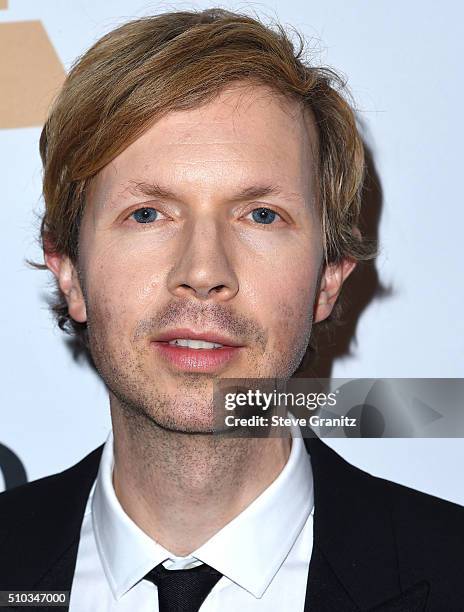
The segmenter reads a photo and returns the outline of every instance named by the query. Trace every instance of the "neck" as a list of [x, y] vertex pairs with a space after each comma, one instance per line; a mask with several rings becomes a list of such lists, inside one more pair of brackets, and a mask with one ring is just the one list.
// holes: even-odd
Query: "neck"
[[145, 417], [134, 415], [129, 418], [121, 411], [112, 409], [115, 458], [113, 480], [116, 495], [127, 515], [148, 535], [176, 556], [187, 556], [204, 543], [240, 513], [272, 483], [280, 473], [288, 459], [291, 443], [290, 438], [229, 438], [208, 434], [190, 434], [168, 431], [157, 426]]

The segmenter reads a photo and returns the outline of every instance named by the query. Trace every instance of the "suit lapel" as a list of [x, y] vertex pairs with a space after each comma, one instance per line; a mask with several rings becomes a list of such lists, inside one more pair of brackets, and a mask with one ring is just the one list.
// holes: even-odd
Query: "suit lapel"
[[400, 579], [393, 523], [382, 482], [348, 463], [317, 437], [305, 438], [313, 469], [315, 506], [314, 519], [314, 541], [307, 586], [305, 612], [335, 612], [341, 610], [345, 612], [417, 612], [425, 610], [429, 587], [427, 581], [422, 581], [403, 591]]
[[[305, 606], [305, 612], [361, 612], [361, 608], [357, 606], [336, 575], [320, 549], [315, 546], [311, 559]], [[363, 612], [425, 612], [430, 584], [426, 581], [422, 581], [400, 594], [368, 609], [362, 608]]]
[[320, 548], [314, 543], [310, 564], [305, 605], [305, 612], [338, 612], [342, 610], [345, 612], [358, 612], [359, 609], [336, 575]]
[[385, 602], [367, 611], [368, 612], [425, 612], [430, 588], [429, 582], [424, 580], [414, 585], [405, 591], [399, 596]]

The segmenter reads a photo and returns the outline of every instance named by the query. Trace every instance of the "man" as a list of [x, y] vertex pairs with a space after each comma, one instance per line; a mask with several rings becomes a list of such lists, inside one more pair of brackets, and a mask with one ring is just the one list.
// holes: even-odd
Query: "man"
[[253, 18], [217, 10], [169, 13], [128, 23], [102, 38], [76, 63], [52, 109], [41, 136], [46, 211], [41, 229], [46, 266], [56, 276], [58, 292], [55, 310], [60, 325], [82, 339], [108, 389], [113, 429], [106, 443], [69, 470], [10, 491], [0, 496], [0, 590], [71, 590], [71, 610], [232, 611], [463, 610], [464, 592], [461, 579], [464, 510], [459, 506], [371, 476], [345, 462], [317, 438], [302, 439], [294, 429], [292, 437], [234, 438], [213, 434], [212, 383], [219, 378], [290, 378], [304, 357], [314, 325], [331, 319], [344, 282], [359, 261], [373, 258], [375, 249], [357, 230], [363, 174], [362, 146], [350, 107], [338, 92], [334, 73], [305, 65], [281, 29], [271, 30]]

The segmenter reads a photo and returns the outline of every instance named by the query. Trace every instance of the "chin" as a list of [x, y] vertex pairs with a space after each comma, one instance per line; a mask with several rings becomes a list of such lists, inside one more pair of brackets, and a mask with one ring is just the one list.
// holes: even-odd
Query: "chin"
[[163, 429], [175, 432], [192, 433], [213, 433], [214, 429], [214, 415], [211, 403], [205, 405], [204, 401], [193, 402], [183, 406], [180, 401], [173, 401], [171, 405], [164, 405], [161, 410], [157, 409], [151, 411], [150, 417], [153, 422], [157, 424]]
[[189, 434], [214, 434], [214, 425], [211, 418], [207, 422], [196, 419], [187, 420], [182, 418], [174, 418], [168, 420], [164, 419], [159, 421], [158, 424], [162, 429], [173, 432]]

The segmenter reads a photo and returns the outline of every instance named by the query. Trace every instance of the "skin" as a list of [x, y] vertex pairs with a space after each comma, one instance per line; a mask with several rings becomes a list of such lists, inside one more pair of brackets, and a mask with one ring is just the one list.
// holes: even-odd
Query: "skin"
[[[149, 535], [176, 555], [185, 555], [197, 548], [253, 501], [278, 476], [288, 458], [291, 443], [288, 438], [234, 439], [212, 435], [212, 387], [214, 378], [273, 377], [289, 378], [299, 365], [309, 340], [313, 323], [326, 319], [355, 263], [349, 260], [323, 268], [322, 231], [316, 210], [317, 192], [314, 173], [318, 134], [312, 118], [294, 102], [281, 99], [264, 86], [238, 84], [224, 90], [215, 100], [199, 108], [168, 114], [157, 122], [99, 173], [91, 184], [79, 236], [79, 258], [76, 266], [65, 256], [45, 252], [45, 258], [67, 299], [70, 315], [77, 321], [88, 323], [90, 347], [96, 365], [108, 388], [115, 443], [114, 488], [126, 513]], [[178, 327], [224, 332], [242, 345], [238, 356], [214, 373], [181, 371], [163, 360], [150, 342], [156, 334]], [[237, 193], [251, 185], [277, 185], [279, 193], [236, 200]], [[142, 195], [134, 187], [142, 182], [160, 185], [171, 192], [169, 197]], [[257, 223], [251, 211], [264, 206], [278, 213], [270, 224]], [[133, 213], [142, 207], [149, 208], [150, 223], [139, 223]]]

